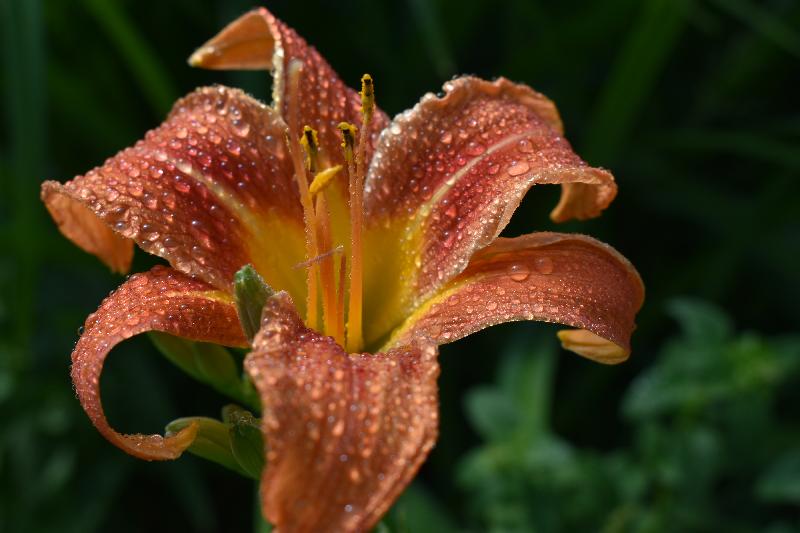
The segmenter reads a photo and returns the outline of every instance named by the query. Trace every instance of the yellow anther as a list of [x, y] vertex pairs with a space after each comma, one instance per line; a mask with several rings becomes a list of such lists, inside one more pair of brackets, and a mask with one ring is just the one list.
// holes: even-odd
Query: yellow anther
[[323, 190], [342, 169], [342, 165], [335, 165], [324, 170], [316, 174], [309, 188], [309, 193], [313, 196]]
[[318, 167], [318, 163], [319, 145], [317, 131], [306, 125], [303, 130], [303, 134], [300, 139], [300, 143], [306, 154], [306, 167], [312, 174], [315, 173]]
[[354, 161], [355, 141], [357, 128], [352, 124], [346, 122], [342, 122], [338, 125], [338, 129], [341, 130], [342, 138], [341, 148], [342, 147], [346, 162], [349, 164]]
[[369, 122], [373, 112], [375, 103], [374, 89], [373, 80], [369, 74], [364, 74], [361, 80], [362, 86], [360, 94], [362, 106], [361, 112], [364, 117], [365, 122]]

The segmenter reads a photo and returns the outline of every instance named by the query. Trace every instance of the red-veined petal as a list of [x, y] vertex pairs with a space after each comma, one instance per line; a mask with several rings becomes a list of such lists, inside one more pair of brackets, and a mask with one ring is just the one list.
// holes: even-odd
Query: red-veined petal
[[[289, 124], [295, 119], [294, 130], [300, 132], [303, 126], [309, 125], [318, 131], [322, 160], [326, 165], [343, 164], [343, 159], [340, 148], [341, 138], [337, 125], [343, 121], [361, 125], [360, 105], [360, 95], [346, 85], [321, 55], [291, 28], [276, 18], [266, 8], [257, 8], [239, 17], [196, 51], [189, 60], [191, 65], [213, 69], [246, 69], [271, 70], [273, 74], [273, 104]], [[298, 86], [298, 102], [289, 102], [289, 66], [292, 61], [299, 61], [303, 67]], [[379, 132], [388, 125], [388, 118], [382, 110], [376, 109], [370, 125], [371, 137], [375, 141]], [[367, 147], [367, 161], [372, 155], [372, 145]]]
[[133, 275], [101, 304], [98, 310], [87, 318], [84, 330], [72, 354], [72, 378], [81, 404], [94, 425], [104, 437], [127, 453], [145, 460], [175, 459], [192, 443], [197, 428], [190, 426], [167, 438], [158, 435], [125, 435], [117, 432], [108, 425], [101, 402], [99, 382], [105, 359], [116, 344], [135, 335], [149, 331], [160, 331], [188, 339], [234, 346], [247, 345], [240, 326], [235, 306], [229, 296], [206, 283], [165, 267], [157, 266], [148, 272]]
[[635, 327], [634, 319], [643, 302], [644, 292], [642, 281], [633, 266], [613, 248], [587, 236], [542, 232], [511, 239], [499, 238], [491, 245], [475, 254], [468, 267], [411, 315], [393, 335], [387, 346], [403, 344], [419, 336], [443, 343], [450, 342], [491, 325], [509, 321], [534, 320], [564, 324], [579, 329], [560, 332], [559, 336], [565, 348], [600, 362], [613, 363], [626, 359], [630, 352], [630, 337]]
[[439, 373], [435, 346], [419, 344], [379, 354], [347, 354], [334, 340], [307, 329], [295, 312], [288, 295], [280, 293], [267, 301], [262, 320], [262, 328], [255, 339], [253, 352], [246, 359], [245, 366], [261, 396], [264, 414], [263, 429], [268, 445], [267, 465], [262, 476], [261, 495], [265, 517], [283, 532], [366, 531], [375, 524], [411, 479], [433, 446], [437, 435], [438, 409], [436, 377]]
[[[607, 171], [590, 167], [575, 154], [561, 133], [561, 123], [552, 101], [528, 87], [501, 78], [493, 82], [466, 77], [446, 83], [444, 97], [428, 95], [414, 108], [398, 116], [382, 134], [367, 178], [365, 204], [368, 220], [365, 238], [369, 249], [391, 240], [401, 242], [393, 250], [383, 249], [366, 259], [368, 296], [372, 285], [377, 285], [377, 298], [366, 302], [366, 308], [376, 315], [373, 330], [367, 332], [366, 337], [373, 340], [418, 303], [464, 269], [473, 253], [491, 243], [506, 225], [528, 189], [534, 184], [565, 184], [561, 202], [552, 215], [559, 220], [570, 217], [586, 218], [598, 215], [615, 197], [616, 187], [612, 176]], [[397, 286], [386, 288], [384, 280], [387, 275], [402, 281]], [[399, 293], [391, 307], [382, 303], [392, 297], [388, 291]], [[378, 305], [386, 311], [378, 315]]]
[[105, 164], [64, 184], [44, 182], [41, 196], [63, 233], [82, 248], [97, 255], [116, 270], [125, 272], [130, 265], [132, 239], [144, 250], [168, 259], [175, 269], [198, 276], [219, 288], [229, 288], [234, 273], [244, 264], [253, 263], [270, 285], [291, 291], [298, 297], [303, 294], [303, 274], [291, 267], [304, 259], [302, 214], [284, 139], [285, 125], [273, 110], [238, 90], [221, 87], [201, 88], [177, 102], [164, 124], [146, 134], [145, 139], [107, 160]]

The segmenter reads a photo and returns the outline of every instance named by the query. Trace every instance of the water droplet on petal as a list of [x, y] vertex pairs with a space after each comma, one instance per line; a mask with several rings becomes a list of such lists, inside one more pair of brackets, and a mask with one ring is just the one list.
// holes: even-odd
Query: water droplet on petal
[[509, 175], [514, 176], [522, 175], [530, 169], [530, 167], [528, 163], [524, 161], [520, 161], [513, 164], [507, 171]]
[[246, 137], [250, 131], [250, 126], [248, 122], [238, 119], [232, 121], [233, 128], [235, 133], [241, 137]]
[[520, 282], [524, 281], [530, 276], [530, 271], [527, 265], [521, 264], [513, 264], [508, 267], [507, 272], [509, 276], [513, 281]]
[[534, 151], [533, 145], [532, 144], [530, 140], [526, 139], [523, 139], [519, 141], [518, 146], [518, 150], [523, 153], [529, 153]]
[[554, 268], [553, 261], [548, 257], [540, 257], [535, 260], [534, 265], [535, 268], [540, 274], [547, 275], [552, 273]]
[[468, 155], [472, 156], [476, 156], [480, 155], [485, 151], [485, 147], [481, 144], [472, 140], [467, 146], [465, 151]]

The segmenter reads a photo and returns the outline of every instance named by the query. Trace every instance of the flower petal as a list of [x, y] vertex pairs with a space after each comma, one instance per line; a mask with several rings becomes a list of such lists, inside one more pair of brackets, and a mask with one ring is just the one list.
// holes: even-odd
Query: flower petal
[[158, 435], [122, 435], [108, 425], [101, 402], [99, 381], [105, 359], [114, 346], [125, 339], [147, 331], [159, 331], [194, 340], [242, 347], [247, 344], [240, 327], [235, 307], [228, 295], [203, 282], [162, 266], [158, 266], [146, 273], [133, 275], [101, 304], [97, 312], [87, 318], [84, 331], [72, 354], [72, 378], [81, 404], [94, 425], [109, 441], [131, 455], [148, 460], [176, 459], [193, 441], [197, 427], [189, 426], [173, 436], [165, 437]]
[[[293, 131], [300, 131], [304, 125], [309, 125], [318, 131], [321, 150], [321, 159], [325, 166], [344, 163], [340, 148], [341, 138], [336, 125], [343, 121], [361, 125], [360, 107], [361, 102], [359, 94], [343, 83], [336, 73], [320, 54], [292, 29], [276, 18], [266, 8], [256, 8], [233, 21], [218, 34], [198, 49], [189, 60], [191, 65], [213, 69], [264, 69], [273, 71], [273, 105], [290, 124], [295, 107], [297, 124], [293, 124]], [[299, 61], [303, 67], [298, 86], [298, 102], [289, 102], [289, 66], [292, 61]], [[376, 109], [370, 125], [371, 137], [375, 142], [379, 133], [388, 123], [388, 118], [382, 110]], [[367, 146], [367, 156], [371, 158], [372, 146]]]
[[282, 531], [367, 531], [374, 525], [412, 478], [434, 444], [437, 432], [438, 410], [436, 378], [438, 374], [437, 353], [433, 344], [398, 348], [383, 354], [347, 354], [331, 337], [324, 337], [304, 326], [285, 292], [270, 298], [264, 311], [261, 330], [255, 340], [254, 349], [245, 361], [245, 367], [261, 396], [264, 412], [263, 429], [268, 445], [268, 461], [262, 477], [261, 492], [264, 515]]
[[219, 288], [229, 288], [234, 273], [245, 263], [253, 263], [271, 285], [293, 291], [298, 297], [303, 289], [303, 274], [291, 267], [304, 258], [302, 214], [284, 141], [285, 124], [275, 112], [240, 91], [219, 86], [199, 89], [177, 103], [163, 125], [147, 133], [144, 140], [106, 161], [104, 165], [66, 183], [44, 182], [41, 196], [63, 233], [84, 249], [99, 256], [116, 271], [127, 271], [132, 256], [131, 239], [146, 251], [168, 259], [175, 269], [200, 277]]
[[532, 320], [560, 323], [581, 329], [559, 333], [564, 347], [591, 359], [606, 363], [615, 363], [626, 359], [630, 352], [630, 337], [635, 327], [634, 319], [643, 302], [644, 288], [638, 273], [628, 261], [611, 247], [587, 236], [542, 232], [511, 239], [499, 238], [490, 246], [475, 255], [467, 268], [418, 309], [393, 335], [387, 346], [401, 345], [418, 336], [426, 337], [441, 343], [453, 341], [491, 325], [509, 321]]
[[[376, 250], [382, 241], [400, 240], [403, 244], [393, 250], [382, 250], [371, 259], [372, 284], [383, 284], [388, 271], [408, 287], [378, 288], [379, 297], [385, 303], [389, 289], [400, 293], [395, 307], [376, 319], [374, 332], [367, 332], [367, 338], [375, 338], [436, 289], [464, 269], [473, 253], [489, 244], [504, 228], [528, 189], [535, 184], [563, 184], [562, 199], [552, 216], [557, 220], [597, 216], [614, 198], [617, 190], [612, 175], [604, 170], [590, 167], [575, 154], [561, 133], [561, 123], [552, 101], [528, 87], [501, 78], [493, 82], [466, 77], [446, 83], [444, 97], [427, 96], [414, 108], [398, 116], [381, 136], [367, 179], [365, 204], [368, 220], [366, 240]], [[378, 314], [377, 300], [366, 304], [367, 308]]]

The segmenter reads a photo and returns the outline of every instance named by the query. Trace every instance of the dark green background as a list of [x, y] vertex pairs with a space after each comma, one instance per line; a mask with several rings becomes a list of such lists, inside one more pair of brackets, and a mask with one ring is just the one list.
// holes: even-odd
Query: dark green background
[[[457, 73], [498, 76], [529, 84], [556, 101], [575, 149], [590, 163], [612, 169], [621, 190], [616, 202], [600, 219], [558, 226], [558, 230], [588, 233], [615, 246], [636, 265], [648, 289], [629, 363], [605, 368], [562, 352], [522, 390], [553, 391], [550, 401], [511, 394], [514, 410], [545, 413], [550, 431], [570, 447], [582, 468], [570, 479], [557, 459], [543, 460], [549, 473], [517, 479], [470, 466], [466, 456], [493, 439], [508, 438], [481, 425], [482, 408], [492, 420], [498, 394], [483, 393], [500, 367], [518, 359], [547, 361], [554, 327], [530, 323], [496, 327], [442, 349], [441, 437], [403, 509], [393, 511], [390, 530], [445, 527], [437, 519], [469, 531], [582, 530], [633, 531], [716, 530], [726, 518], [725, 529], [790, 531], [799, 526], [800, 456], [775, 469], [786, 481], [782, 499], [758, 497], [753, 488], [776, 454], [798, 450], [798, 352], [782, 342], [757, 349], [724, 327], [715, 310], [683, 302], [672, 305], [690, 330], [680, 342], [667, 303], [681, 296], [714, 303], [741, 328], [763, 340], [798, 332], [800, 273], [800, 3], [790, 0], [652, 0], [540, 1], [414, 0], [386, 2], [270, 1], [268, 8], [312, 42], [352, 86], [364, 71], [375, 77], [379, 104], [391, 114], [404, 110]], [[270, 96], [268, 74], [195, 71], [184, 62], [193, 49], [253, 4], [237, 1], [0, 0], [3, 122], [0, 167], [0, 531], [252, 530], [253, 484], [192, 456], [166, 464], [136, 462], [111, 446], [93, 430], [74, 397], [68, 375], [70, 353], [84, 319], [121, 280], [59, 235], [38, 199], [43, 179], [66, 180], [95, 166], [160, 123], [174, 99], [200, 85], [220, 82], [240, 86], [264, 100]], [[125, 344], [110, 358], [102, 389], [113, 425], [128, 431], [161, 431], [165, 422], [182, 415], [216, 415], [225, 400], [186, 378], [140, 338]], [[645, 378], [654, 374], [675, 385], [694, 384], [701, 406], [669, 413], [621, 409]], [[556, 188], [537, 188], [526, 199], [505, 234], [555, 228], [546, 217], [558, 198]], [[700, 428], [720, 445], [697, 464], [670, 458], [671, 437]], [[782, 361], [742, 388], [726, 357], [743, 341], [750, 361]], [[593, 471], [612, 479], [636, 479], [649, 488], [631, 492], [598, 489], [578, 497], [572, 490], [590, 485]], [[502, 452], [512, 472], [524, 472], [530, 442]], [[746, 407], [765, 400], [764, 410], [747, 415], [734, 408], [725, 425], [713, 417], [733, 406]], [[737, 384], [728, 395], [715, 396], [719, 380]], [[155, 260], [138, 252], [134, 270], [146, 269]], [[701, 484], [699, 471], [718, 458], [712, 476]], [[706, 328], [723, 330], [706, 345]], [[646, 453], [641, 442], [663, 443]], [[445, 518], [426, 515], [433, 505]], [[660, 478], [661, 467], [679, 476]]]

